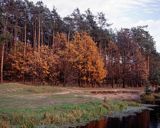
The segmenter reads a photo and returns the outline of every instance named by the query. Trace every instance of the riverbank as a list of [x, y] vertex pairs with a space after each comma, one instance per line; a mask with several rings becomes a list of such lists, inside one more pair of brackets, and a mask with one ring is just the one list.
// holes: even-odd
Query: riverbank
[[19, 109], [14, 108], [10, 109], [0, 109], [0, 120], [1, 127], [5, 125], [9, 127], [13, 126], [18, 127], [24, 127], [31, 128], [35, 126], [40, 127], [40, 126], [53, 127], [59, 127], [67, 125], [69, 126], [78, 124], [82, 124], [87, 123], [93, 120], [99, 119], [101, 117], [105, 115], [110, 115], [115, 112], [119, 112], [124, 110], [133, 105], [139, 105], [134, 103], [121, 101], [109, 101], [105, 103], [103, 102], [97, 101], [93, 101], [91, 102], [82, 103], [74, 104], [70, 104], [52, 105], [44, 107], [33, 108]]
[[[139, 94], [140, 90], [133, 91], [133, 88], [130, 93], [128, 88], [128, 90], [123, 89], [118, 91], [109, 89], [94, 89], [64, 88], [60, 87], [42, 86], [36, 87], [38, 86], [32, 86], [14, 83], [8, 84], [1, 84], [0, 87], [0, 126], [6, 126], [8, 127], [13, 126], [17, 126], [25, 128], [31, 128], [36, 125], [36, 126], [51, 125], [60, 126], [72, 124], [83, 123], [91, 121], [96, 119], [106, 114], [110, 114], [114, 112], [118, 112], [123, 110], [131, 106], [136, 106], [140, 105], [134, 102], [129, 102], [117, 100], [113, 98], [107, 99], [106, 94], [110, 94], [118, 96], [117, 98], [121, 99], [117, 93], [126, 93], [130, 95], [134, 93]], [[103, 90], [104, 95], [100, 93]]]

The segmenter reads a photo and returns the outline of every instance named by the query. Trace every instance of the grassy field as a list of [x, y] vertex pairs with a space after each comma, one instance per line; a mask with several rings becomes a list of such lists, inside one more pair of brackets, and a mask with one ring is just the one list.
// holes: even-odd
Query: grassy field
[[100, 100], [89, 96], [88, 92], [59, 87], [43, 86], [32, 86], [14, 83], [9, 83], [5, 84], [0, 84], [0, 128], [8, 128], [12, 127], [25, 128], [32, 128], [36, 126], [38, 127], [42, 126], [51, 127], [58, 127], [66, 125], [70, 125], [80, 123], [89, 122], [89, 121], [100, 117], [108, 113], [112, 113], [114, 111], [120, 111], [128, 107], [130, 103], [122, 101], [111, 101], [103, 102]]
[[10, 83], [8, 84], [0, 84], [0, 107], [1, 109], [5, 108], [35, 108], [40, 107], [47, 106], [64, 103], [75, 103], [80, 102], [80, 103], [92, 100], [92, 98], [83, 97], [81, 94], [82, 93], [71, 92], [64, 88], [47, 86], [33, 86], [18, 84], [14, 83]]

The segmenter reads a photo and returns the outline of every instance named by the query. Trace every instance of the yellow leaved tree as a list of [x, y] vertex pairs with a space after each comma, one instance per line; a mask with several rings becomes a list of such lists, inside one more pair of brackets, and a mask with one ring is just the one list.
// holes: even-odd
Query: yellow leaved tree
[[74, 39], [71, 41], [72, 51], [73, 49], [72, 54], [73, 55], [72, 57], [74, 58], [72, 64], [73, 62], [73, 66], [77, 72], [78, 78], [77, 76], [78, 84], [80, 85], [84, 84], [85, 85], [91, 85], [93, 86], [101, 83], [101, 82], [106, 76], [106, 70], [104, 66], [104, 61], [102, 57], [99, 52], [95, 42], [92, 39], [87, 33], [83, 32], [84, 33], [77, 33], [74, 35]]

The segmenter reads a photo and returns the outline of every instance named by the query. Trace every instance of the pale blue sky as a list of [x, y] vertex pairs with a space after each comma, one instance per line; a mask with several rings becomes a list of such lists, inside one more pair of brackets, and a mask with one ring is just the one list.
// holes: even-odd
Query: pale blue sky
[[[83, 12], [89, 8], [90, 8], [93, 13], [96, 14], [96, 13], [101, 11], [105, 13], [107, 18], [111, 24], [112, 23], [113, 23], [112, 28], [116, 28], [119, 29], [122, 27], [132, 27], [140, 25], [149, 25], [147, 29], [154, 38], [156, 42], [156, 47], [159, 52], [160, 52], [160, 0], [41, 0], [45, 5], [51, 9], [55, 6], [58, 12], [62, 17], [71, 14], [75, 8], [78, 8]], [[35, 2], [39, 0], [33, 0]]]

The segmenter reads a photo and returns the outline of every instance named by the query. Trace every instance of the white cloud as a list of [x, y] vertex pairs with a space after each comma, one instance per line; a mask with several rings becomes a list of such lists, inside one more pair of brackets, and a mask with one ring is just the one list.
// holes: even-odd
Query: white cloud
[[[55, 1], [47, 0], [42, 0], [44, 3], [45, 4], [51, 9], [53, 8], [53, 5], [55, 5], [61, 14], [64, 16], [66, 13], [63, 12], [70, 12], [70, 13], [77, 7], [81, 8], [83, 10], [90, 8], [96, 11], [102, 11], [106, 10], [110, 12], [112, 11], [112, 13], [116, 12], [117, 13], [123, 11], [119, 9], [126, 9], [135, 6], [139, 6], [143, 7], [148, 3], [152, 2], [152, 0], [67, 0], [69, 1], [61, 0], [53, 0]], [[40, 1], [38, 0], [32, 0], [35, 2]]]

